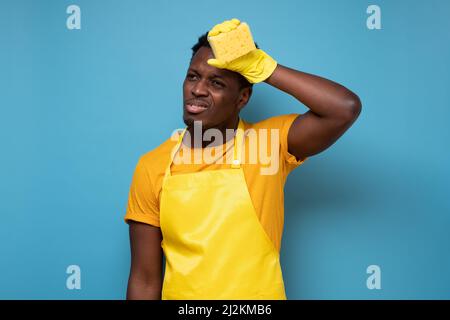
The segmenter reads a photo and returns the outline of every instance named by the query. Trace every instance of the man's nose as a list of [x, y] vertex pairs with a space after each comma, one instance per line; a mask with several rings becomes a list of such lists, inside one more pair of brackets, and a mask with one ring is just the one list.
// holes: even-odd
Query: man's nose
[[202, 80], [197, 81], [192, 88], [191, 91], [194, 96], [206, 96], [208, 95], [207, 84], [204, 82], [206, 81], [202, 79]]

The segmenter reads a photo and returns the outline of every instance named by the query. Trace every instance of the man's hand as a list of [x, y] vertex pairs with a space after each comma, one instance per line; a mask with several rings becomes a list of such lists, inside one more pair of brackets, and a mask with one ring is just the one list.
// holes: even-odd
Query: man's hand
[[[210, 59], [206, 62], [212, 66], [223, 69], [227, 69], [239, 73], [247, 79], [251, 83], [258, 83], [267, 79], [274, 71], [277, 65], [276, 61], [261, 49], [254, 49], [248, 53], [229, 62], [221, 61], [217, 59]], [[215, 26], [209, 31], [208, 36], [214, 36], [222, 33], [226, 33], [236, 29], [240, 22], [238, 19], [231, 19]]]

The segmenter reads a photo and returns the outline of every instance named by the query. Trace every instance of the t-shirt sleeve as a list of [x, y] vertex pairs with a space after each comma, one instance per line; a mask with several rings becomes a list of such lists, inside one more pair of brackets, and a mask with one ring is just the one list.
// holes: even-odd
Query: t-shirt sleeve
[[281, 122], [280, 139], [281, 157], [285, 164], [288, 173], [302, 164], [309, 158], [307, 157], [299, 160], [293, 155], [289, 153], [288, 148], [288, 136], [289, 130], [294, 121], [300, 114], [293, 113], [295, 114], [291, 114], [280, 116], [279, 119]]
[[148, 224], [158, 227], [160, 226], [159, 219], [159, 204], [157, 200], [157, 195], [155, 194], [153, 184], [151, 178], [151, 173], [146, 167], [142, 158], [140, 158], [136, 166], [133, 176], [130, 188], [126, 213], [124, 219], [127, 224], [130, 220]]

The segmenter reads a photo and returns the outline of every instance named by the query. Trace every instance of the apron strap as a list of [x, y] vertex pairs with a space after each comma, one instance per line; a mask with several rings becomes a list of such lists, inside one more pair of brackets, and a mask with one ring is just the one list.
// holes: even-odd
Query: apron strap
[[[241, 118], [239, 118], [239, 122], [238, 127], [236, 131], [234, 139], [233, 156], [233, 160], [231, 166], [233, 168], [240, 168], [242, 156], [242, 149], [244, 134], [244, 126], [243, 122]], [[187, 130], [185, 127], [179, 136], [176, 144], [172, 150], [170, 157], [170, 161], [165, 171], [165, 178], [171, 175], [170, 168], [176, 154], [181, 146], [184, 136]]]
[[166, 167], [165, 174], [165, 178], [171, 175], [170, 168], [174, 158], [180, 147], [184, 136], [187, 130], [187, 128], [184, 128], [182, 132], [180, 134], [178, 138], [178, 140], [171, 152], [170, 159], [168, 166]]
[[244, 126], [243, 122], [239, 117], [239, 122], [238, 127], [236, 131], [234, 142], [233, 160], [232, 163], [231, 167], [234, 168], [240, 168], [241, 163], [242, 159], [242, 149], [244, 133]]

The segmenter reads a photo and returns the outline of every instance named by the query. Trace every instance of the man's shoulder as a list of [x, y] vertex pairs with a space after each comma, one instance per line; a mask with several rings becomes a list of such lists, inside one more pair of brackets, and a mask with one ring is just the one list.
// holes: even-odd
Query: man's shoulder
[[153, 171], [164, 171], [167, 163], [170, 159], [170, 156], [173, 148], [176, 144], [177, 140], [178, 132], [175, 133], [155, 148], [145, 153], [141, 156], [139, 161], [147, 168], [151, 169]]
[[247, 129], [270, 129], [275, 128], [282, 129], [285, 125], [289, 125], [301, 114], [297, 113], [290, 113], [292, 114], [287, 114], [279, 115], [267, 118], [263, 120], [256, 122], [248, 122], [244, 120], [246, 130]]

